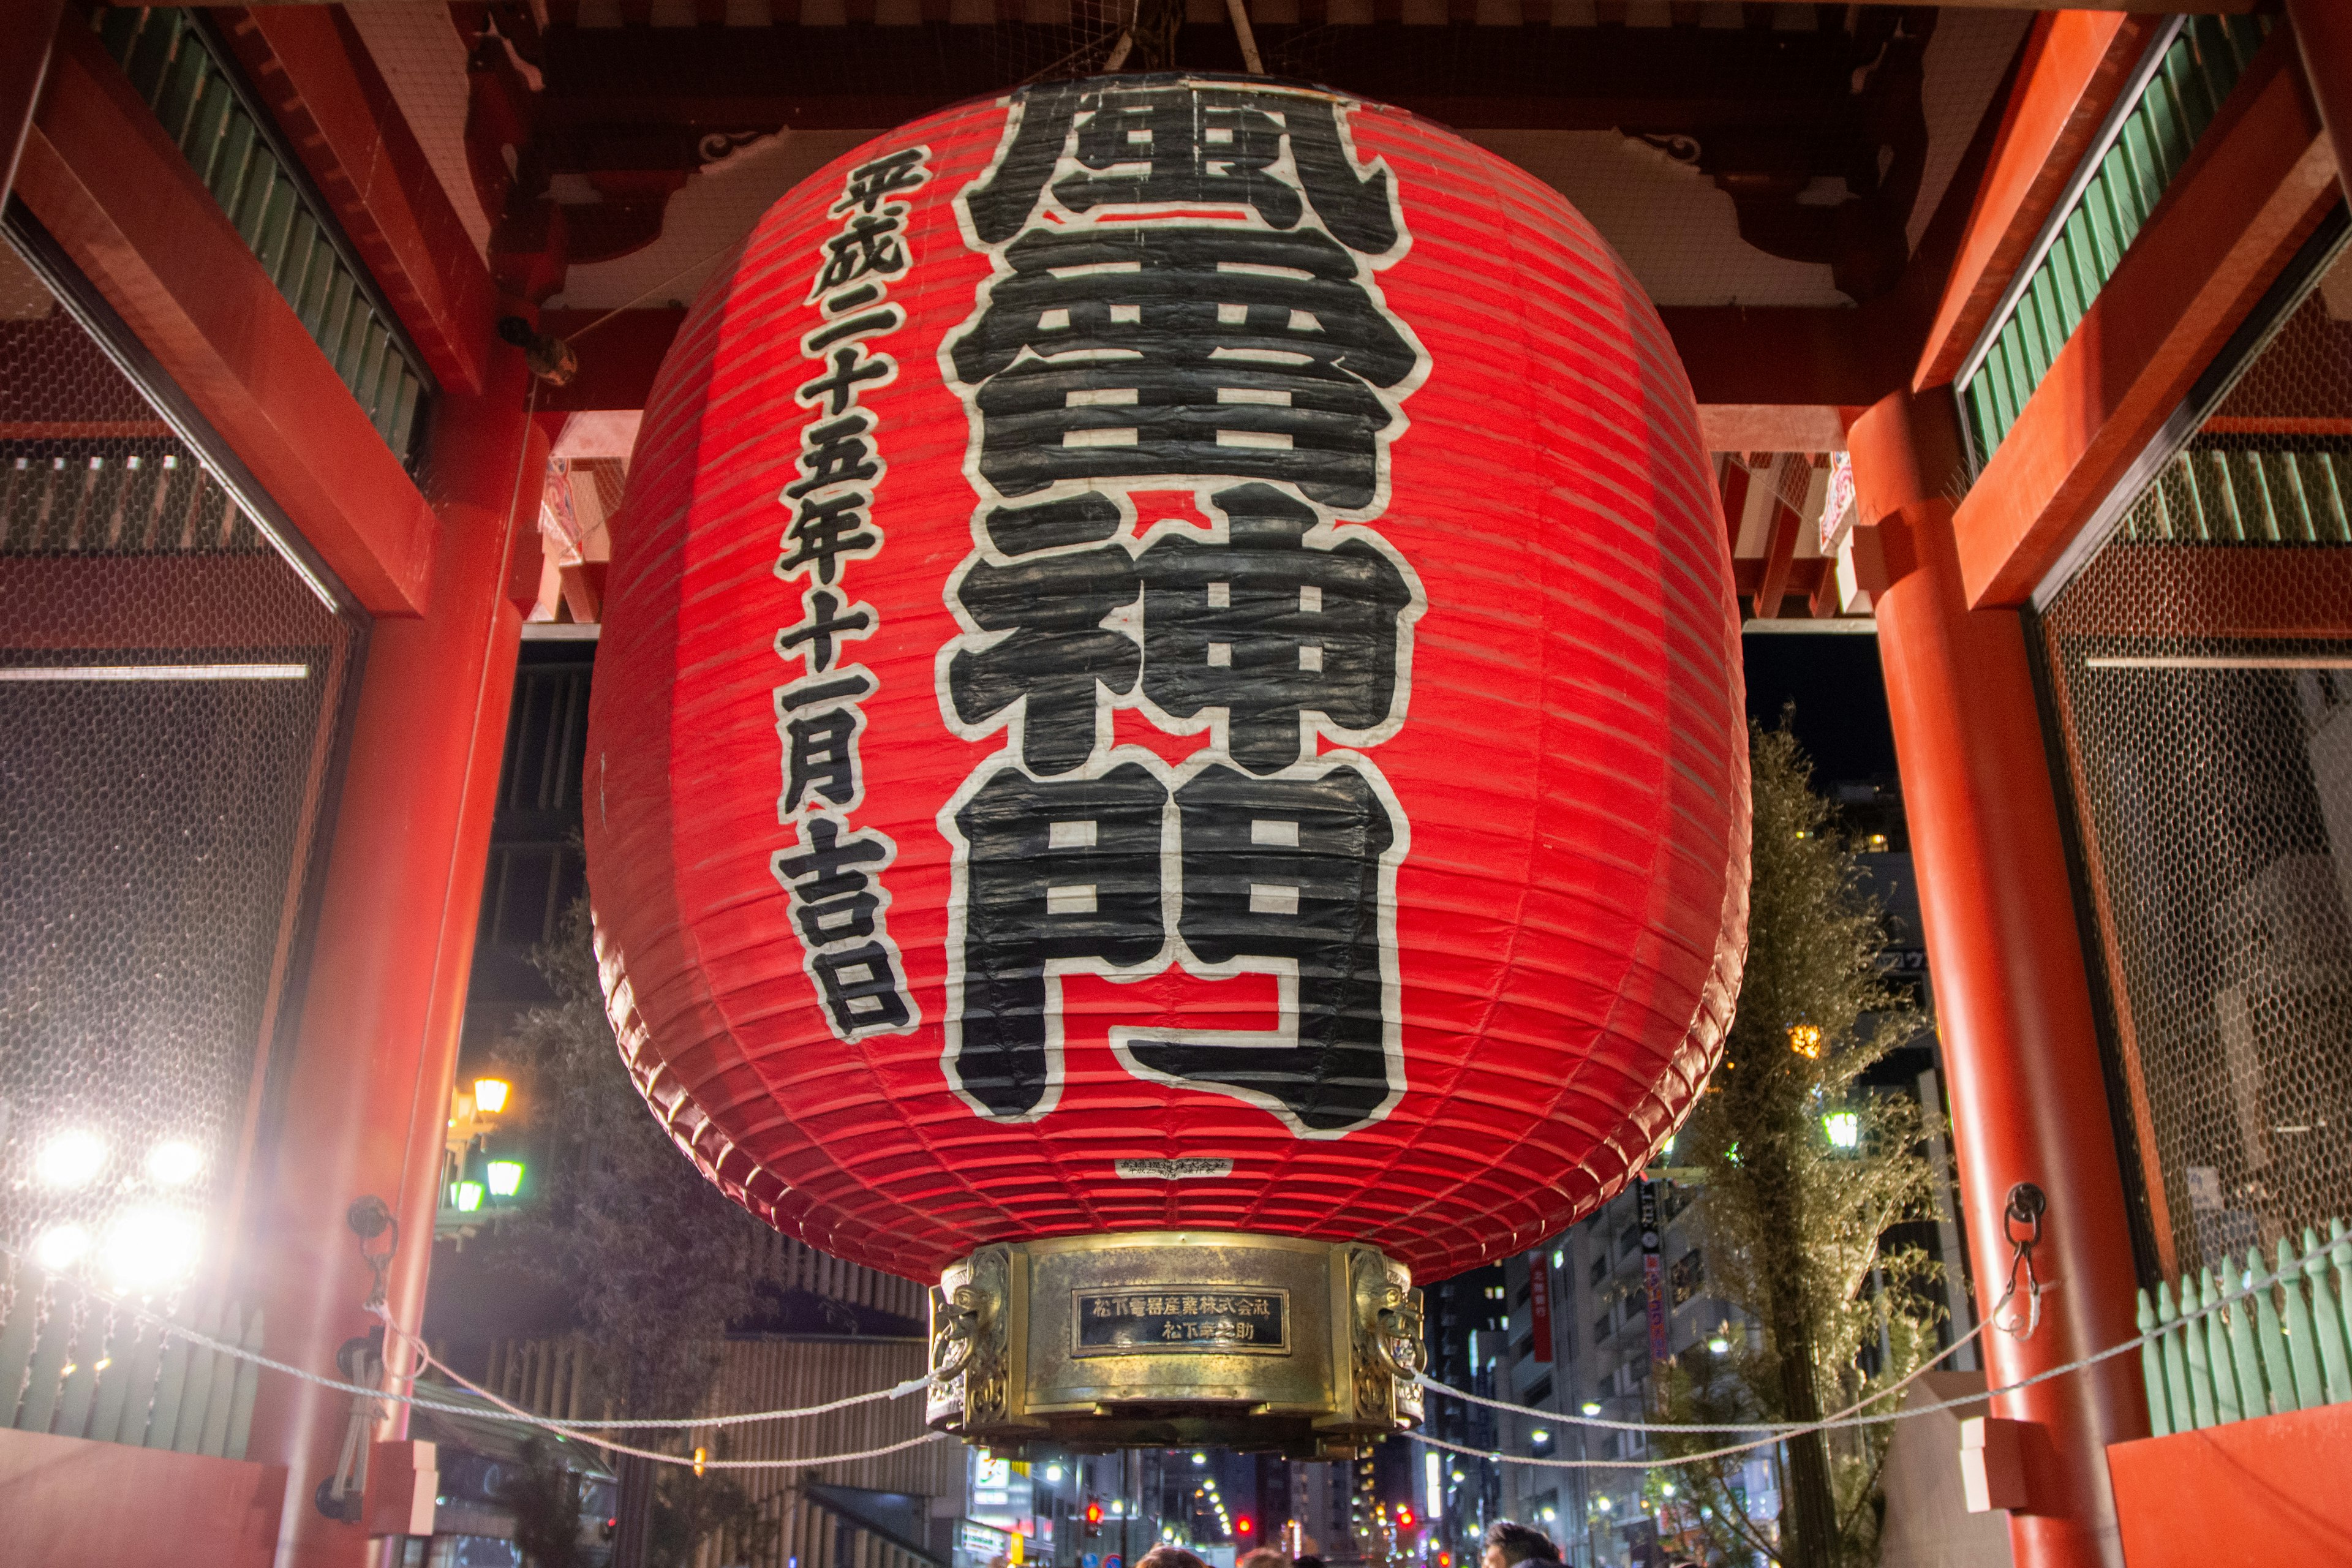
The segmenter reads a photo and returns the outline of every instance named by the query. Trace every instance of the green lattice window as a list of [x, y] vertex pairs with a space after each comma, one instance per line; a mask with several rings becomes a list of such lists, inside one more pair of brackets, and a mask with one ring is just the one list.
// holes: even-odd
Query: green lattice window
[[2032, 263], [2012, 288], [1957, 383], [1978, 461], [1982, 462], [1999, 446], [2261, 46], [2273, 24], [2269, 16], [2202, 16], [2179, 19], [2152, 48], [2142, 79], [2078, 173], [2074, 191], [2045, 227]]
[[326, 205], [278, 145], [215, 42], [186, 9], [110, 7], [99, 11], [94, 25], [104, 44], [179, 147], [395, 456], [413, 468], [433, 386], [423, 362], [356, 258]]

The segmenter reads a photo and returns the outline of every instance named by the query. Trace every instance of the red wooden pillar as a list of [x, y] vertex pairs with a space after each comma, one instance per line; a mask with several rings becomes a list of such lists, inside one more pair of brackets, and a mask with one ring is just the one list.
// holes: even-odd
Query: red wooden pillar
[[[438, 535], [424, 616], [378, 619], [368, 651], [275, 1163], [261, 1195], [251, 1272], [260, 1279], [272, 1356], [331, 1376], [337, 1347], [375, 1322], [362, 1306], [372, 1281], [344, 1215], [355, 1198], [381, 1197], [401, 1224], [387, 1295], [396, 1321], [417, 1327], [431, 1251], [436, 1194], [520, 617], [505, 590], [515, 531], [533, 527], [545, 440], [525, 442], [525, 375], [519, 353], [500, 349], [479, 397], [450, 397], [436, 425]], [[278, 1555], [281, 1568], [358, 1568], [369, 1551], [360, 1527], [326, 1519], [312, 1500], [320, 1481], [332, 1475], [352, 1408], [350, 1398], [282, 1375], [264, 1374], [249, 1455], [290, 1467]]]
[[[1892, 580], [1876, 602], [1879, 640], [1919, 883], [1924, 929], [1950, 1089], [1956, 1151], [1980, 1310], [1990, 1312], [2011, 1269], [2002, 1211], [2014, 1184], [2035, 1183], [2049, 1201], [2035, 1263], [2046, 1285], [2041, 1326], [2029, 1341], [1990, 1329], [1981, 1343], [1994, 1386], [2071, 1362], [2133, 1336], [2136, 1278], [2117, 1158], [2053, 795], [2018, 613], [1969, 608], [1943, 480], [1956, 462], [1958, 433], [1949, 402], [1933, 392], [1916, 403], [1906, 391], [1865, 411], [1849, 436], [1863, 519], [1879, 527]], [[2125, 1356], [2000, 1398], [1993, 1414], [2028, 1423], [2029, 1508], [2011, 1512], [2011, 1538], [2019, 1568], [2120, 1568], [2122, 1558], [2104, 1452], [2109, 1443], [2147, 1434], [2136, 1357]], [[2022, 1299], [2006, 1315], [2021, 1321]]]
[[2334, 151], [2339, 183], [2352, 197], [2352, 6], [2340, 0], [2286, 0], [2286, 9], [2294, 28], [2308, 89]]
[[5, 0], [0, 6], [0, 201], [4, 201], [13, 185], [17, 162], [32, 122], [33, 113], [47, 70], [53, 38], [63, 10], [62, 0]]

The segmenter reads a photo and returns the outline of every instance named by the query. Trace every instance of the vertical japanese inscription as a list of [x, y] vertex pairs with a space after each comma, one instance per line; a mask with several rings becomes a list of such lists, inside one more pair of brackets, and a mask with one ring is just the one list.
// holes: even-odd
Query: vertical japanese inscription
[[865, 795], [858, 745], [866, 722], [862, 703], [879, 689], [868, 668], [845, 661], [848, 643], [871, 637], [880, 623], [872, 606], [855, 601], [848, 584], [851, 565], [872, 561], [885, 546], [874, 500], [887, 470], [878, 421], [863, 398], [897, 379], [898, 365], [879, 345], [907, 320], [887, 291], [912, 265], [905, 232], [910, 200], [930, 179], [927, 148], [892, 152], [851, 170], [830, 212], [840, 225], [820, 243], [808, 298], [822, 317], [799, 345], [814, 372], [794, 395], [806, 413], [793, 473], [778, 496], [787, 516], [774, 575], [798, 596], [798, 617], [776, 632], [774, 652], [801, 673], [773, 689], [772, 699], [782, 756], [779, 822], [796, 830], [798, 844], [771, 856], [771, 871], [786, 889], [806, 969], [838, 1038], [910, 1030], [919, 1022], [898, 949], [888, 934], [883, 874], [897, 856], [888, 836], [850, 822]]
[[[1027, 1121], [1052, 1110], [1062, 1087], [1061, 976], [1076, 972], [1130, 981], [1179, 966], [1202, 979], [1270, 976], [1279, 1016], [1273, 1030], [1113, 1029], [1110, 1043], [1129, 1072], [1259, 1104], [1303, 1137], [1340, 1137], [1385, 1115], [1403, 1090], [1393, 892], [1410, 825], [1367, 749], [1395, 734], [1410, 705], [1412, 626], [1426, 604], [1412, 567], [1370, 524], [1389, 504], [1389, 452], [1429, 362], [1376, 282], [1410, 245], [1389, 170], [1357, 157], [1339, 102], [1326, 94], [1168, 78], [1043, 86], [1016, 94], [995, 161], [956, 203], [966, 243], [993, 263], [971, 317], [940, 346], [940, 365], [969, 412], [974, 547], [945, 587], [962, 634], [940, 651], [937, 685], [945, 721], [964, 740], [1003, 737], [940, 815], [953, 852], [943, 1068], [957, 1092], [983, 1117]], [[1170, 734], [1207, 734], [1208, 743], [1179, 764], [1113, 742], [1113, 711], [1127, 709]], [[1170, 491], [1186, 491], [1209, 526], [1150, 510]]]

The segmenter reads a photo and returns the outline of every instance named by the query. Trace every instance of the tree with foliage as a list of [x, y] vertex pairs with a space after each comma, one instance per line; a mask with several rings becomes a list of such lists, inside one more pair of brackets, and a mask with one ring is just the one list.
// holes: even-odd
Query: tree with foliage
[[[500, 1066], [530, 1089], [541, 1202], [507, 1221], [480, 1245], [499, 1250], [512, 1266], [562, 1284], [579, 1327], [597, 1347], [592, 1364], [604, 1405], [613, 1413], [659, 1419], [696, 1414], [711, 1387], [729, 1324], [752, 1315], [762, 1305], [755, 1279], [742, 1265], [760, 1225], [711, 1185], [650, 1115], [621, 1060], [596, 974], [589, 906], [583, 898], [568, 910], [559, 938], [533, 954], [556, 999], [523, 1014], [511, 1032]], [[624, 1468], [651, 1483], [648, 1561], [658, 1568], [690, 1565], [701, 1543], [723, 1531], [754, 1556], [779, 1529], [730, 1476], [665, 1465]], [[551, 1515], [560, 1510], [545, 1456], [526, 1468], [509, 1507]], [[523, 1545], [535, 1568], [570, 1568], [550, 1524], [543, 1545]], [[677, 1448], [676, 1429], [634, 1429], [623, 1436], [636, 1447]], [[572, 1492], [572, 1529], [578, 1528], [577, 1479]]]
[[582, 1547], [583, 1490], [579, 1474], [565, 1465], [551, 1442], [534, 1436], [524, 1443], [520, 1465], [509, 1469], [499, 1489], [499, 1501], [515, 1515], [514, 1540], [529, 1568], [584, 1568], [586, 1558]]
[[759, 1306], [754, 1282], [740, 1262], [759, 1224], [718, 1192], [677, 1148], [647, 1110], [622, 1063], [596, 975], [587, 902], [582, 899], [567, 913], [560, 937], [534, 955], [557, 1000], [524, 1013], [511, 1033], [512, 1071], [530, 1086], [541, 1202], [509, 1221], [492, 1244], [509, 1249], [516, 1263], [564, 1284], [580, 1327], [595, 1343], [603, 1393], [615, 1409], [655, 1418], [693, 1414], [709, 1387], [727, 1328]]
[[722, 1539], [728, 1545], [730, 1562], [763, 1560], [782, 1533], [782, 1521], [765, 1512], [744, 1487], [726, 1473], [713, 1472], [698, 1478], [685, 1469], [667, 1467], [656, 1483], [647, 1553], [652, 1568], [690, 1568], [703, 1542]]
[[[1890, 1240], [1891, 1229], [1933, 1216], [1937, 1178], [1922, 1148], [1927, 1112], [1906, 1094], [1873, 1094], [1859, 1082], [1870, 1068], [1915, 1036], [1919, 1016], [1879, 974], [1884, 918], [1864, 887], [1858, 857], [1811, 783], [1811, 768], [1784, 719], [1779, 730], [1752, 729], [1753, 875], [1747, 966], [1724, 1061], [1677, 1140], [1677, 1166], [1696, 1169], [1705, 1194], [1692, 1211], [1715, 1293], [1738, 1307], [1756, 1328], [1717, 1354], [1685, 1356], [1661, 1381], [1667, 1422], [1813, 1422], [1908, 1375], [1937, 1352], [1938, 1266], [1923, 1247]], [[1677, 1481], [1675, 1509], [1733, 1562], [1756, 1554], [1788, 1568], [1850, 1568], [1875, 1562], [1886, 1426], [1792, 1436], [1783, 1447], [1778, 1538], [1753, 1522], [1734, 1486], [1747, 1456], [1689, 1463], [1664, 1474]], [[1723, 1434], [1697, 1434], [1664, 1442], [1667, 1458], [1725, 1445]]]

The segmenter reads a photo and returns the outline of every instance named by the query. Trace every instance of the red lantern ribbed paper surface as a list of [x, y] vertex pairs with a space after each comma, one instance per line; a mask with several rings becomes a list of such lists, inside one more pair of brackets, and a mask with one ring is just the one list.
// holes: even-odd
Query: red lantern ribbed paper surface
[[1560, 196], [1512, 166], [1403, 111], [1266, 82], [1159, 76], [1058, 84], [941, 112], [862, 147], [779, 201], [692, 310], [650, 399], [615, 539], [585, 782], [590, 879], [624, 1055], [682, 1147], [746, 1206], [833, 1253], [919, 1277], [988, 1241], [1129, 1229], [1212, 1228], [1367, 1240], [1431, 1279], [1532, 1243], [1614, 1192], [1676, 1124], [1715, 1063], [1737, 985], [1746, 920], [1748, 793], [1736, 612], [1722, 522], [1689, 389], [1661, 322], [1619, 260]]

